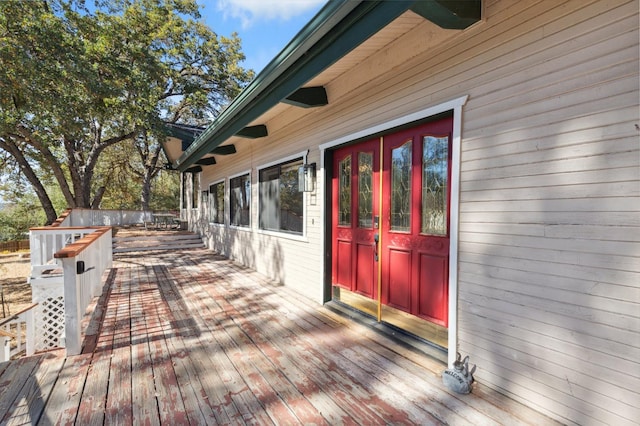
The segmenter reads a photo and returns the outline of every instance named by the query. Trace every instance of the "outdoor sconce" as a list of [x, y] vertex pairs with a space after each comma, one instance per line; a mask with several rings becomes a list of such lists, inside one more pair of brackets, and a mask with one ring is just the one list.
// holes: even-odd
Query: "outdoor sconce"
[[316, 163], [312, 163], [310, 164], [305, 164], [299, 167], [298, 172], [298, 188], [299, 192], [310, 192], [314, 191], [315, 187], [316, 175]]

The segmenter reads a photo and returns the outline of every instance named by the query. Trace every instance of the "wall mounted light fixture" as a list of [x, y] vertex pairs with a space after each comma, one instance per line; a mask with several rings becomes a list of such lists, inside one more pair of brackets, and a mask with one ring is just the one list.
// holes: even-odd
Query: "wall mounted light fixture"
[[299, 167], [298, 172], [298, 188], [299, 192], [313, 192], [315, 188], [316, 174], [316, 163], [309, 164], [305, 164]]

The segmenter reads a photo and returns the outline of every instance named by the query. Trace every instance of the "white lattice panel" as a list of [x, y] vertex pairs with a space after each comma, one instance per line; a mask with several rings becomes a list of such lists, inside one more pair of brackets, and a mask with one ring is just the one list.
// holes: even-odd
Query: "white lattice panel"
[[52, 277], [48, 278], [32, 279], [32, 300], [39, 303], [35, 309], [34, 316], [35, 340], [34, 350], [39, 351], [48, 350], [53, 348], [64, 347], [65, 325], [64, 298], [64, 285], [62, 277]]

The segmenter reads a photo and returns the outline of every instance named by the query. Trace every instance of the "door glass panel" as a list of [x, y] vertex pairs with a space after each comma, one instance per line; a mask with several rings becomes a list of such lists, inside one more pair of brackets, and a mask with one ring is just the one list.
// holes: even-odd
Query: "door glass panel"
[[339, 185], [340, 183], [339, 191], [338, 226], [351, 226], [351, 156], [349, 155], [340, 162], [339, 169]]
[[361, 228], [372, 228], [373, 224], [372, 216], [373, 212], [373, 154], [362, 152], [358, 154], [358, 226]]
[[421, 231], [424, 234], [439, 235], [447, 235], [447, 202], [448, 170], [448, 136], [442, 137], [427, 136], [423, 138], [422, 185], [422, 222]]
[[392, 150], [391, 159], [391, 226], [391, 231], [402, 231], [406, 232], [410, 231], [411, 215], [411, 176], [412, 154], [412, 141], [407, 141], [406, 143]]

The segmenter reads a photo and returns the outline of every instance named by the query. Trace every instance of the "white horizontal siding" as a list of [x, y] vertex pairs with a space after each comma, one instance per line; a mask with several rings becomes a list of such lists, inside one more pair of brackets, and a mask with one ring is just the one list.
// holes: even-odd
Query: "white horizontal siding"
[[[322, 254], [319, 248], [321, 239], [320, 208], [318, 192], [305, 195], [305, 212], [306, 232], [305, 236], [261, 232], [258, 228], [258, 168], [282, 158], [298, 154], [310, 148], [304, 140], [299, 140], [295, 143], [284, 143], [278, 138], [250, 139], [235, 141], [237, 153], [231, 156], [216, 156], [217, 164], [203, 168], [202, 179], [202, 190], [207, 189], [209, 184], [224, 178], [228, 187], [228, 177], [251, 170], [251, 228], [239, 228], [208, 224], [206, 219], [201, 221], [198, 230], [204, 237], [209, 248], [264, 274], [279, 284], [283, 284], [319, 303], [323, 300], [322, 271]], [[318, 156], [308, 155], [307, 162], [319, 162]], [[227, 210], [226, 215], [228, 224], [228, 200], [226, 200]]]
[[469, 101], [464, 111], [460, 203], [459, 348], [479, 364], [477, 379], [561, 420], [581, 424], [633, 424], [640, 416], [638, 405], [640, 384], [640, 220], [640, 149], [638, 141], [638, 1], [626, 2], [563, 2], [560, 14], [549, 2], [537, 3], [535, 9], [518, 10], [516, 5], [495, 13], [510, 13], [510, 20], [527, 16], [527, 21], [494, 39], [492, 51], [468, 61], [476, 65]]
[[[462, 116], [459, 237], [459, 349], [478, 364], [477, 380], [564, 422], [580, 424], [633, 424], [640, 416], [637, 403], [640, 399], [640, 196], [639, 93], [638, 0], [599, 1], [493, 0], [484, 2], [485, 20], [462, 32], [441, 31], [427, 24], [419, 26], [349, 72], [326, 84], [330, 106], [310, 109], [288, 108], [268, 121], [269, 138], [238, 142], [238, 155], [218, 158], [219, 164], [205, 169], [205, 182], [252, 168], [252, 185], [257, 185], [257, 166], [309, 149], [309, 161], [320, 164], [318, 145], [463, 95], [470, 95]], [[307, 197], [307, 242], [257, 233], [257, 191], [252, 192], [253, 229], [242, 237], [229, 237], [234, 231], [209, 238], [213, 247], [232, 245], [232, 256], [306, 295], [321, 301], [323, 264], [321, 214], [325, 198], [320, 184], [315, 201]]]
[[[640, 372], [638, 360], [640, 233], [640, 154], [638, 144], [638, 2], [581, 2], [495, 1], [485, 21], [419, 58], [412, 57], [382, 76], [365, 62], [346, 79], [330, 84], [332, 107], [314, 112], [313, 121], [300, 116], [286, 128], [300, 137], [312, 133], [324, 142], [466, 93], [471, 96], [463, 111], [460, 211], [460, 349], [479, 363], [478, 380], [563, 421], [585, 424], [596, 423], [630, 424], [636, 417]], [[395, 47], [414, 41], [399, 40]]]

